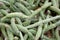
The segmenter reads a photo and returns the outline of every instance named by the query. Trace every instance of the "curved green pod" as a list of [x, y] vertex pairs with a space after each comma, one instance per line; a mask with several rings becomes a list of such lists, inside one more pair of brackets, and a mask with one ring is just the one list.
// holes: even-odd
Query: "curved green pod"
[[7, 18], [15, 17], [24, 18], [29, 18], [29, 16], [27, 16], [19, 12], [14, 12], [16, 13], [11, 13], [7, 15], [2, 18], [1, 17], [1, 21], [3, 21]]

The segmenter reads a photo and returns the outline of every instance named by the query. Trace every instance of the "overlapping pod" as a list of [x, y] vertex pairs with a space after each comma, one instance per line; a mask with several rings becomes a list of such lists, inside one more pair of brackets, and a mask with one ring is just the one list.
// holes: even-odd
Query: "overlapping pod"
[[[59, 40], [60, 39], [59, 36], [59, 32], [58, 28], [60, 25], [60, 11], [59, 6], [60, 8], [59, 1], [60, 0], [50, 0], [52, 1], [48, 0], [0, 0], [0, 27], [1, 31], [0, 29], [1, 34], [0, 32], [1, 36], [0, 34], [0, 40]], [[47, 33], [49, 30], [50, 34], [46, 36], [45, 33]], [[54, 14], [56, 15], [53, 15]]]

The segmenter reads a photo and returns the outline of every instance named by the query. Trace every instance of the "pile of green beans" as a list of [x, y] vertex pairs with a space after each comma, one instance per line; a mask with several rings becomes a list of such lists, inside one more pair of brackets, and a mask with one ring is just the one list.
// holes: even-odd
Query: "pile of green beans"
[[60, 0], [0, 0], [0, 40], [60, 40], [60, 34], [59, 36], [60, 26], [60, 3], [59, 5], [60, 1]]

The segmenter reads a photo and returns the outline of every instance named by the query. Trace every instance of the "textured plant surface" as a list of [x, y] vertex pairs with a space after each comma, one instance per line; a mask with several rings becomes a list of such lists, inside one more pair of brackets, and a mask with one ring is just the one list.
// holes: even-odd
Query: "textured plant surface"
[[60, 0], [0, 0], [0, 40], [60, 40], [60, 36], [58, 35], [60, 35], [59, 30], [60, 32], [60, 3], [59, 5], [60, 1]]

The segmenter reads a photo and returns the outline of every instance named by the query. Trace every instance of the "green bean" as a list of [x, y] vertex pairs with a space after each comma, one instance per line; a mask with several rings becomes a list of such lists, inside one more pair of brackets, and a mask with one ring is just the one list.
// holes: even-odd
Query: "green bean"
[[57, 7], [59, 8], [59, 0], [56, 0]]
[[20, 12], [19, 8], [18, 8], [14, 5], [12, 5], [15, 10], [15, 11]]
[[4, 19], [11, 17], [9, 18], [14, 17], [24, 18], [28, 18], [30, 17], [23, 14], [20, 12], [14, 12], [16, 13], [11, 13], [5, 16], [0, 20], [2, 21], [6, 20]]
[[11, 26], [5, 23], [0, 23], [0, 29], [2, 25], [2, 27], [9, 27]]
[[2, 2], [7, 5], [11, 5], [10, 4], [8, 1], [0, 0], [0, 2]]
[[59, 36], [59, 32], [58, 28], [55, 30], [56, 40], [59, 40], [60, 39]]
[[[48, 23], [45, 23], [44, 26], [43, 33], [44, 35], [44, 30], [45, 32], [48, 26], [49, 26]], [[46, 18], [47, 19], [51, 16], [48, 14]]]
[[30, 15], [31, 13], [25, 6], [20, 3], [15, 3], [16, 6], [27, 15]]
[[38, 5], [40, 1], [41, 0], [37, 0], [35, 4], [35, 5], [39, 6]]
[[10, 25], [5, 23], [0, 23], [0, 29], [2, 25], [2, 27], [9, 27], [11, 31]]
[[28, 6], [27, 8], [31, 10], [32, 9], [36, 9], [37, 7], [37, 6], [33, 4], [33, 5]]
[[8, 36], [8, 40], [13, 40], [13, 35], [11, 31], [10, 31], [8, 27], [6, 28]]
[[44, 19], [45, 19], [44, 11], [41, 11], [40, 14], [43, 20]]
[[16, 33], [18, 36], [19, 32], [19, 31], [15, 23], [15, 18], [12, 18], [11, 21], [11, 28], [13, 29], [14, 33]]
[[51, 5], [48, 9], [53, 11], [57, 13], [58, 14], [60, 14], [60, 9], [56, 7], [52, 6]]
[[29, 37], [28, 40], [31, 40]]
[[59, 29], [58, 29], [60, 25], [60, 4], [59, 6], [60, 1], [58, 0], [0, 0], [0, 40], [59, 40], [60, 38], [58, 37], [60, 37], [59, 33]]
[[52, 0], [53, 6], [57, 7], [58, 8], [59, 8], [59, 4], [58, 3], [57, 4], [58, 0]]
[[[24, 5], [20, 4], [22, 3], [16, 3], [17, 5], [20, 9], [21, 10], [26, 13], [26, 15], [30, 15], [32, 13], [29, 11], [28, 10], [25, 6], [24, 8]], [[28, 24], [26, 25], [30, 24], [30, 21], [28, 21], [24, 23], [23, 25], [26, 23]], [[18, 4], [19, 4], [21, 5], [19, 6]], [[26, 11], [24, 11], [24, 10], [25, 10]], [[27, 20], [28, 20], [28, 19], [27, 18]]]
[[0, 40], [3, 40], [2, 36], [1, 38], [0, 36]]
[[[12, 33], [12, 31], [10, 27], [10, 25], [4, 23], [0, 23], [0, 27], [3, 34], [6, 38], [6, 40], [7, 40], [7, 35], [5, 29], [6, 28], [8, 28]], [[1, 29], [1, 27], [2, 27], [2, 28]]]
[[46, 37], [48, 36], [43, 35], [43, 39], [44, 38], [47, 40], [54, 40], [54, 39]]
[[5, 0], [11, 3], [12, 4], [16, 1], [14, 0]]
[[[44, 18], [45, 20], [45, 14], [44, 16], [45, 9], [41, 11], [40, 14], [43, 20]], [[48, 0], [46, 0], [44, 4], [48, 3]]]
[[1, 5], [0, 8], [7, 9], [8, 8], [4, 3], [0, 2]]
[[[23, 26], [21, 20], [18, 18], [16, 18], [17, 22], [21, 25]], [[21, 40], [25, 40], [23, 37], [23, 35], [21, 31], [20, 34], [19, 32], [20, 38]]]
[[7, 15], [9, 13], [5, 11], [7, 10], [0, 9], [2, 10], [0, 10], [3, 15]]
[[19, 1], [27, 7], [28, 5], [29, 7], [29, 3], [25, 1], [21, 1], [21, 0]]
[[45, 3], [48, 3], [49, 1], [50, 0], [45, 0]]
[[[40, 39], [38, 38], [41, 37], [42, 31], [42, 25], [44, 24], [42, 24], [38, 27], [37, 32], [35, 38], [35, 40], [36, 40]], [[41, 19], [41, 17], [39, 21], [43, 20]]]
[[60, 18], [60, 16], [57, 16], [50, 18], [40, 21], [28, 26], [25, 28], [32, 28], [36, 27], [42, 23], [46, 23], [52, 21]]
[[59, 21], [55, 23], [50, 25], [49, 26], [46, 31], [50, 30], [51, 29], [55, 28], [55, 27], [60, 25], [60, 21]]
[[56, 0], [52, 0], [52, 2], [53, 6], [57, 7], [56, 2]]
[[10, 4], [10, 8], [12, 11], [16, 11], [17, 10], [13, 7], [16, 7], [12, 4]]
[[31, 39], [34, 40], [34, 37], [31, 32], [27, 31], [29, 30], [24, 27], [20, 25], [17, 25], [18, 29], [23, 32], [28, 34]]
[[14, 40], [18, 40], [19, 38], [15, 36], [14, 39]]
[[31, 20], [27, 19], [26, 18], [25, 22], [23, 22], [24, 27], [25, 26], [28, 26], [31, 22]]
[[34, 11], [33, 14], [32, 13], [30, 17], [32, 18], [33, 17], [41, 11], [45, 9], [50, 6], [51, 6], [51, 3], [46, 3], [48, 4], [45, 4], [40, 8]]
[[7, 36], [6, 32], [5, 27], [2, 27], [1, 29], [2, 35], [3, 33], [4, 39], [8, 40], [6, 39], [8, 39]]
[[24, 40], [27, 40], [28, 36], [26, 33], [24, 36]]
[[21, 40], [24, 40], [22, 33], [20, 31], [20, 36]]
[[42, 28], [43, 27], [39, 26], [35, 37], [35, 40], [38, 40], [41, 36], [42, 32]]
[[1, 19], [4, 15], [0, 12], [0, 21]]
[[34, 0], [27, 0], [27, 1], [29, 4], [33, 4], [34, 2]]
[[22, 23], [22, 22], [17, 16], [16, 20], [18, 23], [19, 24], [23, 26]]
[[36, 34], [36, 30], [32, 29], [28, 30], [33, 34], [35, 35]]
[[56, 30], [52, 29], [52, 37], [55, 38], [55, 31]]

